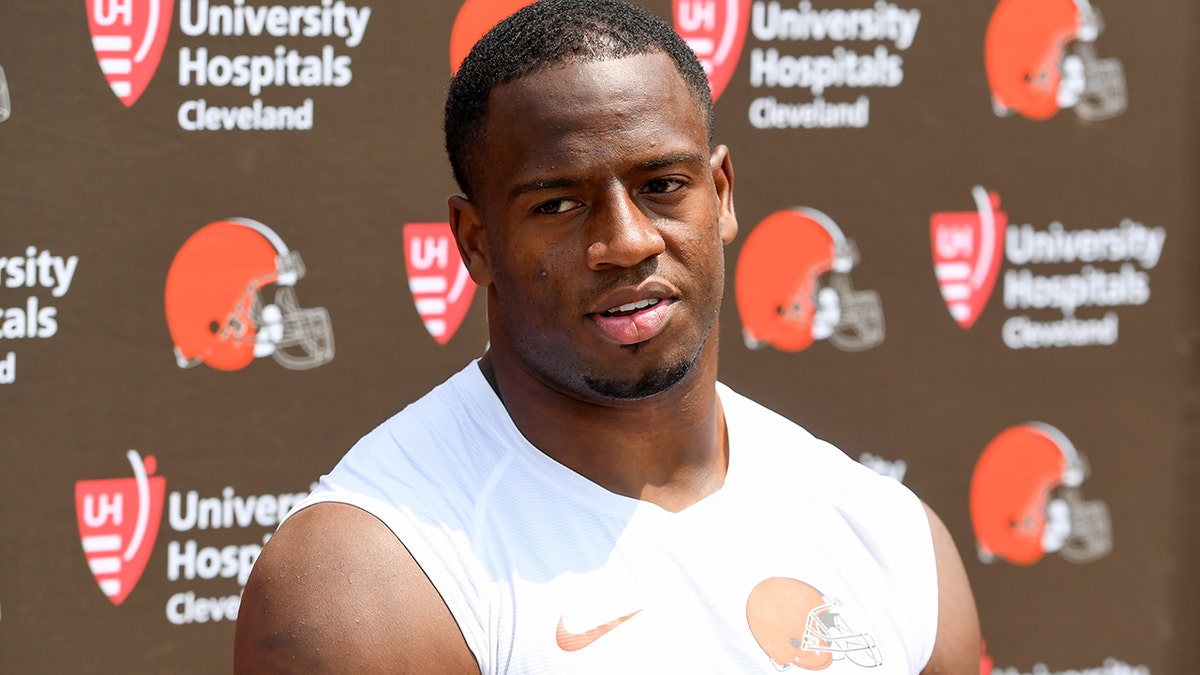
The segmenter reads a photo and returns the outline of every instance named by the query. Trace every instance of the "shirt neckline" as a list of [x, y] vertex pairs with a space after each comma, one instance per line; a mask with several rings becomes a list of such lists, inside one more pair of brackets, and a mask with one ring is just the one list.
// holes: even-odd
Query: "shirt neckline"
[[725, 411], [728, 452], [725, 480], [719, 488], [678, 512], [670, 511], [654, 503], [613, 492], [551, 458], [531, 443], [516, 426], [504, 405], [483, 374], [477, 357], [460, 373], [466, 380], [460, 389], [477, 410], [479, 422], [487, 428], [487, 432], [503, 441], [503, 447], [526, 466], [541, 476], [546, 484], [571, 499], [587, 504], [592, 508], [623, 517], [635, 512], [656, 518], [681, 519], [709, 508], [709, 504], [722, 501], [736, 487], [738, 474], [738, 437], [731, 421], [731, 408], [737, 404], [737, 394], [720, 382], [716, 382], [717, 394]]

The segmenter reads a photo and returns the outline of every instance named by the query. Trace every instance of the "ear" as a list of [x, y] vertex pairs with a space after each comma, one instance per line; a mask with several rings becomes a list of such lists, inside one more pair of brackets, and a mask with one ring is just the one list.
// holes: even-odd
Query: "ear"
[[728, 148], [723, 145], [717, 145], [710, 157], [710, 164], [719, 207], [719, 227], [722, 243], [727, 244], [731, 243], [736, 236], [738, 229], [733, 200], [733, 194], [734, 174]]
[[473, 281], [479, 286], [489, 286], [493, 279], [486, 233], [481, 212], [478, 206], [469, 201], [466, 197], [455, 195], [448, 198], [449, 224], [464, 263]]

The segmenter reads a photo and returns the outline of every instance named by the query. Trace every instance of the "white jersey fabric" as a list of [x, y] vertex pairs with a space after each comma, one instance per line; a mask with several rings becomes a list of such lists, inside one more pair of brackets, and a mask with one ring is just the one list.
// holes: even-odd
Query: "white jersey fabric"
[[929, 523], [919, 500], [900, 483], [876, 474], [784, 418], [719, 384], [728, 429], [730, 466], [721, 489], [678, 513], [610, 492], [544, 455], [523, 437], [474, 362], [360, 440], [297, 509], [321, 502], [341, 502], [366, 510], [390, 528], [428, 575], [456, 620], [483, 673], [773, 673], [792, 668], [839, 673], [919, 673], [932, 653], [937, 621], [937, 583]]

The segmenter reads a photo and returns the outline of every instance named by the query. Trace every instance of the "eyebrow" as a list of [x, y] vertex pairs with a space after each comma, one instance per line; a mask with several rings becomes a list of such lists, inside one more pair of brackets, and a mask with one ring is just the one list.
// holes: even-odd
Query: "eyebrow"
[[[543, 179], [539, 178], [521, 183], [513, 187], [508, 194], [508, 199], [511, 200], [528, 193], [543, 190], [572, 187], [585, 182], [582, 178], [565, 176], [561, 177]], [[683, 164], [692, 164], [702, 167], [707, 165], [709, 159], [696, 153], [681, 153], [677, 154], [661, 156], [645, 160], [636, 164], [637, 170], [646, 172]]]
[[583, 182], [582, 180], [577, 178], [561, 177], [562, 178], [544, 179], [536, 179], [519, 184], [513, 187], [508, 194], [508, 198], [510, 201], [522, 195], [537, 191], [575, 186]]
[[653, 170], [681, 164], [693, 163], [700, 166], [704, 166], [708, 164], [708, 158], [696, 153], [679, 153], [681, 154], [672, 155], [656, 158], [639, 163], [639, 168], [643, 170]]

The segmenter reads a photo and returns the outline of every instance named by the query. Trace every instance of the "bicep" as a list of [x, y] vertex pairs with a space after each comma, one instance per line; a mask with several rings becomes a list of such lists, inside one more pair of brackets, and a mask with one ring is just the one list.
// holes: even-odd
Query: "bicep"
[[326, 673], [478, 673], [477, 665], [447, 607], [417, 563], [386, 526], [366, 512], [349, 505], [330, 503], [311, 506], [288, 519], [263, 549], [244, 590], [235, 639], [235, 673], [321, 672]]
[[937, 568], [938, 590], [938, 621], [934, 650], [929, 662], [922, 674], [961, 675], [979, 673], [981, 653], [979, 622], [973, 596], [963, 564], [953, 540], [942, 521], [930, 508], [926, 506], [933, 542]]

